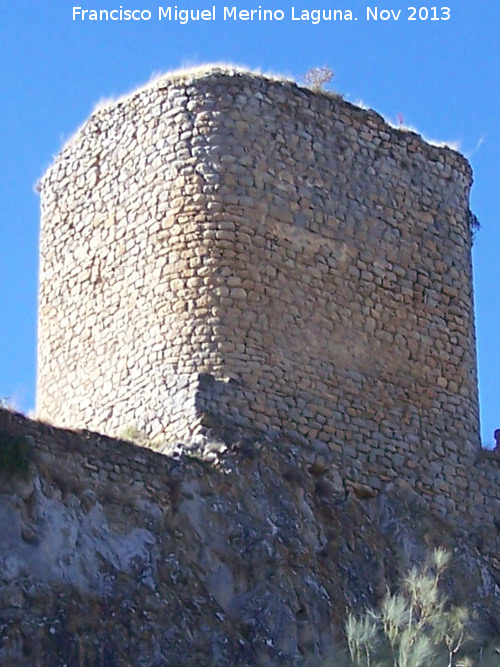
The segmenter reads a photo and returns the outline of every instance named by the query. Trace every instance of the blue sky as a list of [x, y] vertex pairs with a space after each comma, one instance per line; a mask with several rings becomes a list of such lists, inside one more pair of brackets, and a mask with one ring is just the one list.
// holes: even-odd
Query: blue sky
[[[33, 186], [70, 135], [77, 129], [101, 99], [120, 95], [145, 82], [155, 73], [208, 62], [225, 62], [285, 75], [299, 81], [309, 67], [327, 65], [336, 72], [331, 86], [352, 101], [360, 100], [394, 122], [398, 114], [427, 138], [455, 142], [472, 163], [475, 181], [471, 195], [472, 208], [482, 224], [473, 251], [482, 431], [484, 445], [491, 445], [493, 428], [500, 427], [500, 348], [498, 344], [500, 275], [500, 207], [495, 200], [500, 188], [500, 3], [490, 1], [450, 0], [447, 5], [415, 5], [416, 11], [407, 10], [410, 3], [382, 2], [292, 0], [291, 4], [275, 0], [258, 4], [186, 0], [171, 5], [138, 0], [120, 2], [49, 0], [44, 2], [0, 0], [0, 398], [10, 399], [20, 411], [29, 412], [35, 404], [36, 340], [39, 200]], [[117, 9], [151, 12], [151, 20], [111, 21], [73, 20], [73, 6], [88, 10]], [[158, 20], [159, 6], [211, 10], [215, 6], [215, 21], [181, 22]], [[224, 20], [224, 6], [241, 10], [261, 9], [283, 10], [283, 21]], [[353, 20], [319, 21], [292, 20], [292, 5], [297, 18], [304, 11], [338, 9], [352, 12]], [[399, 19], [367, 20], [367, 7], [393, 11]]]

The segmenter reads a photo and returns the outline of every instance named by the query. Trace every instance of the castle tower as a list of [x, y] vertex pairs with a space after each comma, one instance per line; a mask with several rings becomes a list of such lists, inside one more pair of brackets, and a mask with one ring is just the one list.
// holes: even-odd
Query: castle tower
[[309, 439], [323, 441], [332, 452], [397, 469], [408, 452], [424, 461], [439, 457], [467, 463], [479, 450], [477, 389], [468, 200], [472, 172], [466, 160], [453, 150], [428, 144], [417, 134], [390, 126], [375, 112], [355, 107], [334, 95], [311, 92], [292, 83], [240, 72], [212, 69], [164, 77], [94, 112], [59, 155], [41, 181], [42, 211], [37, 408], [39, 416], [62, 426], [89, 428], [114, 435], [133, 423], [155, 440], [188, 437], [201, 428], [206, 415], [229, 422], [284, 430], [293, 428]]

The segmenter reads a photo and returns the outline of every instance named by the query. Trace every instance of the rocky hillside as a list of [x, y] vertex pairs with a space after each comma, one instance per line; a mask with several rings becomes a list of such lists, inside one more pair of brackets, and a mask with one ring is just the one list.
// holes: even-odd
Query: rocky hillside
[[[468, 535], [428, 513], [426, 506], [406, 483], [388, 482], [379, 490], [358, 483], [356, 467], [326, 465], [317, 447], [291, 434], [273, 438], [224, 428], [195, 443], [169, 445], [169, 455], [91, 433], [58, 430], [4, 410], [0, 412], [1, 485], [0, 490], [0, 635], [0, 664], [6, 667], [139, 666], [340, 665], [346, 610], [360, 611], [376, 604], [411, 566], [422, 562], [434, 546], [445, 546], [454, 556], [444, 584], [447, 594], [478, 612], [474, 628], [484, 645], [494, 642], [500, 635], [500, 570], [495, 569], [495, 560], [481, 554], [481, 537]], [[199, 457], [200, 443], [206, 460]]]

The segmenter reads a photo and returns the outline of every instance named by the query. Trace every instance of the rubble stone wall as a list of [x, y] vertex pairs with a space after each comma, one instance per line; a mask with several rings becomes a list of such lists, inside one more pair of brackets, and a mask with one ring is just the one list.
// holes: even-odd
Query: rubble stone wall
[[[433, 509], [453, 512], [469, 495], [470, 469], [480, 450], [468, 200], [472, 177], [468, 162], [456, 151], [427, 144], [418, 134], [391, 127], [375, 112], [355, 107], [336, 96], [313, 92], [290, 83], [244, 73], [215, 71], [162, 79], [92, 114], [41, 180], [42, 209], [37, 416], [64, 427], [84, 427], [114, 435], [133, 424], [153, 441], [196, 436], [214, 419], [257, 427], [267, 432], [294, 430], [305, 439], [326, 448], [326, 457], [356, 460], [366, 479], [404, 478], [430, 496]], [[487, 502], [483, 491], [475, 491], [474, 507]]]

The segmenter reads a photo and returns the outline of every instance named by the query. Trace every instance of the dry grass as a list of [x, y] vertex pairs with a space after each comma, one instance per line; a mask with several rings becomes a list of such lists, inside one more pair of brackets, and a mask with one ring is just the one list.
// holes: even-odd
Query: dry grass
[[295, 82], [292, 78], [284, 75], [269, 73], [264, 73], [257, 69], [252, 69], [221, 62], [222, 63], [209, 63], [182, 67], [175, 70], [164, 72], [157, 72], [153, 73], [148, 82], [131, 90], [131, 91], [115, 98], [105, 98], [98, 102], [94, 109], [93, 113], [106, 109], [116, 104], [130, 99], [144, 91], [151, 90], [159, 90], [164, 88], [171, 83], [178, 82], [187, 82], [210, 77], [216, 75], [224, 75], [228, 76], [243, 75], [250, 77], [260, 78], [264, 78], [271, 81], [282, 81]]
[[210, 77], [216, 75], [225, 75], [229, 76], [244, 75], [249, 77], [262, 78], [272, 81], [294, 82], [292, 77], [271, 73], [263, 73], [257, 69], [252, 69], [221, 62], [221, 63], [202, 64], [182, 67], [171, 71], [153, 73], [147, 83], [141, 85], [122, 95], [103, 98], [96, 103], [90, 117], [84, 121], [70, 137], [66, 139], [51, 164], [37, 182], [34, 187], [37, 192], [41, 190], [45, 176], [61, 153], [68, 148], [92, 119], [106, 113], [117, 104], [130, 100], [148, 90], [160, 90], [175, 82], [188, 82]]

